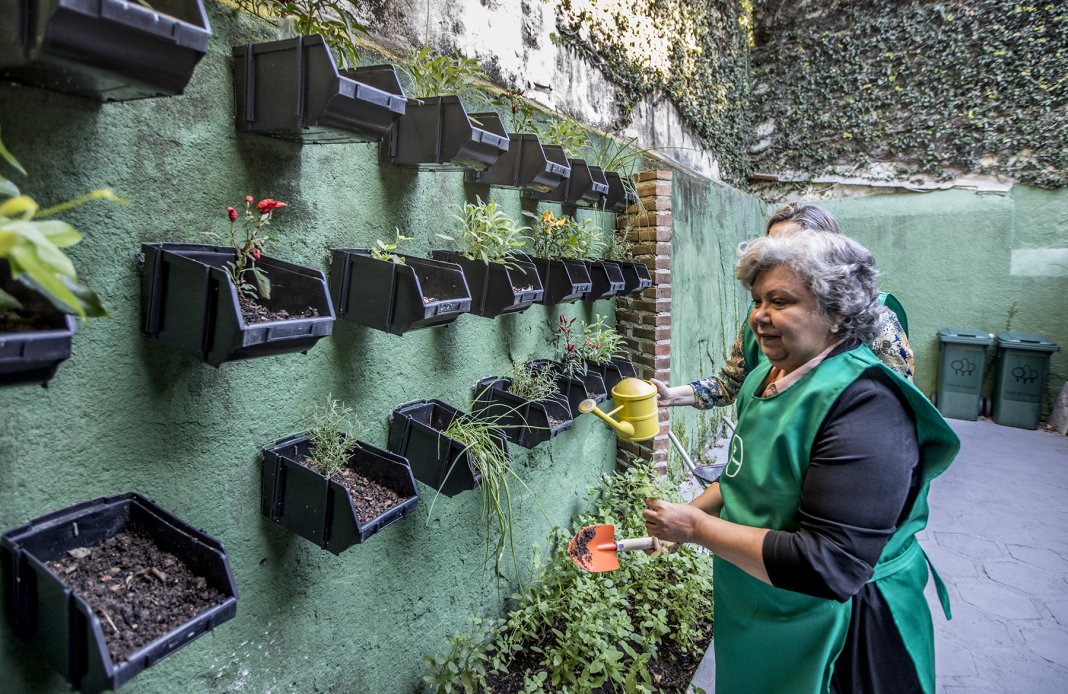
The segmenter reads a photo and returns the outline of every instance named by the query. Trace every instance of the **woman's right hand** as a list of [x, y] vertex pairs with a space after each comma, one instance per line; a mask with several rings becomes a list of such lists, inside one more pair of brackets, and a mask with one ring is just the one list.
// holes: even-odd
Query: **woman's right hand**
[[696, 404], [696, 399], [693, 389], [690, 385], [677, 386], [673, 387], [666, 383], [653, 378], [649, 380], [657, 388], [658, 401], [658, 405], [662, 407], [681, 406], [687, 405], [692, 406]]

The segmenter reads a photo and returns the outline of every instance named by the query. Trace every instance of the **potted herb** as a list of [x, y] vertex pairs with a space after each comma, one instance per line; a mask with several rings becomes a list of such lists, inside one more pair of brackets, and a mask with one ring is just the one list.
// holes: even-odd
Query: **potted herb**
[[[63, 250], [80, 242], [82, 235], [68, 224], [50, 217], [73, 207], [97, 199], [125, 202], [108, 189], [97, 190], [79, 198], [44, 209], [32, 198], [22, 194], [14, 182], [0, 175], [0, 197], [6, 198], [0, 205], [0, 386], [47, 384], [55, 374], [59, 364], [70, 356], [72, 339], [75, 329], [74, 317], [104, 316], [106, 312], [96, 293], [78, 279], [73, 263]], [[22, 166], [0, 141], [0, 155], [14, 168], [26, 176]]]
[[404, 114], [406, 101], [394, 68], [389, 65], [357, 66], [359, 55], [354, 32], [367, 32], [346, 7], [338, 3], [319, 0], [239, 0], [239, 5], [251, 10], [259, 6], [278, 19], [280, 40], [234, 47], [233, 54], [237, 130], [301, 142], [328, 143], [380, 141], [398, 117]]
[[357, 440], [358, 429], [350, 408], [328, 396], [324, 405], [312, 407], [304, 416], [306, 433], [280, 440], [272, 447], [263, 451], [261, 497], [263, 515], [336, 555], [414, 512], [419, 498], [407, 459]]
[[576, 154], [589, 147], [589, 138], [584, 128], [575, 122], [567, 119], [560, 119], [553, 122], [541, 130], [541, 138], [544, 142], [560, 147], [566, 154], [571, 171], [568, 178], [549, 191], [529, 191], [527, 196], [540, 200], [574, 206], [575, 205], [591, 206], [599, 204], [608, 192], [607, 180], [600, 169], [590, 165], [584, 158], [578, 158]]
[[616, 171], [604, 171], [609, 188], [604, 201], [604, 209], [618, 213], [625, 213], [629, 207], [638, 203], [639, 199], [632, 187], [626, 183], [630, 180]]
[[603, 208], [617, 213], [626, 212], [629, 206], [637, 204], [640, 211], [644, 211], [634, 183], [634, 175], [644, 166], [648, 153], [652, 150], [637, 148], [637, 137], [625, 141], [619, 140], [611, 136], [605, 136], [589, 147], [592, 162], [604, 171], [608, 185], [608, 190], [603, 203]]
[[608, 246], [612, 245], [613, 234], [606, 234], [598, 226], [594, 243], [598, 249], [598, 255], [603, 256], [600, 260], [587, 256], [585, 261], [591, 277], [591, 288], [583, 297], [584, 301], [593, 301], [611, 298], [622, 292], [625, 288], [625, 280], [622, 268], [617, 262], [607, 258]]
[[511, 377], [489, 377], [479, 380], [474, 387], [473, 414], [477, 417], [488, 418], [498, 426], [510, 442], [528, 449], [551, 439], [572, 426], [573, 418], [566, 400], [558, 390], [557, 375], [554, 369], [539, 369], [527, 364], [516, 363]]
[[378, 239], [376, 249], [336, 249], [331, 252], [330, 290], [340, 317], [368, 327], [399, 335], [411, 330], [447, 325], [472, 308], [472, 297], [462, 268], [455, 263], [394, 253], [401, 242], [408, 239], [397, 230], [396, 242], [389, 245]]
[[334, 314], [322, 272], [267, 257], [264, 252], [269, 242], [276, 238], [266, 233], [276, 211], [287, 205], [268, 197], [253, 205], [253, 197], [248, 195], [241, 225], [235, 207], [226, 208], [230, 224], [230, 247], [189, 244], [161, 243], [143, 245], [142, 328], [148, 334], [175, 349], [196, 355], [200, 360], [217, 367], [227, 361], [292, 352], [306, 352], [321, 338], [331, 334]]
[[223, 544], [134, 492], [82, 503], [45, 515], [0, 536], [0, 558], [4, 567], [7, 615], [16, 637], [33, 645], [73, 687], [86, 694], [117, 688], [168, 655], [236, 615], [237, 591]]
[[607, 393], [611, 396], [612, 390], [623, 378], [636, 377], [637, 373], [633, 362], [624, 358], [624, 339], [613, 327], [606, 324], [606, 316], [597, 314], [595, 322], [584, 325], [580, 336], [574, 339], [581, 357], [584, 361], [588, 371], [600, 375], [604, 383]]
[[494, 114], [486, 114], [477, 122], [470, 119], [460, 97], [478, 92], [475, 83], [487, 77], [474, 59], [460, 57], [435, 56], [425, 47], [411, 57], [402, 68], [409, 82], [406, 92], [409, 98], [405, 114], [397, 119], [380, 149], [381, 159], [397, 165], [432, 170], [484, 170], [491, 166], [509, 149], [509, 138], [499, 117]]
[[534, 264], [515, 258], [514, 250], [523, 246], [523, 233], [529, 229], [517, 225], [493, 200], [484, 202], [477, 196], [475, 204], [467, 203], [455, 218], [460, 225], [457, 238], [439, 233], [439, 237], [455, 243], [461, 248], [457, 251], [439, 250], [431, 252], [431, 258], [457, 264], [462, 268], [471, 293], [471, 313], [488, 318], [524, 310], [543, 297], [544, 291]]
[[617, 294], [621, 296], [640, 295], [644, 290], [652, 285], [652, 278], [648, 268], [644, 263], [637, 262], [633, 259], [631, 243], [627, 240], [630, 227], [628, 224], [624, 229], [616, 231], [608, 237], [603, 254], [606, 260], [613, 262], [620, 267], [623, 276], [624, 286]]
[[116, 101], [182, 94], [197, 64], [207, 51], [210, 30], [201, 0], [153, 0], [149, 3], [135, 0], [10, 0], [0, 18], [0, 75], [13, 80], [54, 90], [107, 101]]
[[596, 244], [602, 231], [589, 220], [579, 221], [565, 215], [558, 217], [550, 210], [545, 210], [539, 215], [523, 212], [532, 222], [531, 233], [524, 246], [530, 251], [526, 259], [537, 267], [545, 292], [540, 304], [551, 305], [578, 300], [591, 290], [592, 284], [589, 269], [583, 261]]

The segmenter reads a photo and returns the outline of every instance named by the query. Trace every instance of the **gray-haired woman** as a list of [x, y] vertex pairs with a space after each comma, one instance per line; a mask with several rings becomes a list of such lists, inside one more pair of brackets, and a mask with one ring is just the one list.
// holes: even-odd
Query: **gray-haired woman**
[[[955, 458], [960, 442], [940, 414], [911, 383], [880, 362], [867, 346], [878, 319], [876, 274], [869, 251], [843, 235], [803, 232], [759, 239], [743, 246], [735, 274], [751, 292], [755, 306], [748, 320], [766, 360], [749, 373], [738, 395], [738, 419], [724, 475], [687, 506], [649, 499], [644, 515], [650, 534], [662, 540], [699, 543], [715, 553], [716, 692], [814, 693], [819, 692], [934, 692], [933, 626], [923, 591], [928, 577], [928, 562], [914, 535], [926, 525], [928, 485]], [[935, 574], [948, 618], [948, 600]]]

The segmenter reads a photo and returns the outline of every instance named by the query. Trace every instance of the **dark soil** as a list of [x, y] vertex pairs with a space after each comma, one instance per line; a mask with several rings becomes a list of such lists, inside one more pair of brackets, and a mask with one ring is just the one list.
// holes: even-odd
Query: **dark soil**
[[587, 527], [582, 530], [572, 541], [568, 549], [568, 555], [585, 567], [589, 567], [592, 563], [592, 556], [587, 544], [595, 537], [595, 529], [591, 527]]
[[318, 317], [320, 312], [313, 307], [308, 307], [298, 314], [294, 314], [284, 309], [273, 310], [256, 300], [239, 293], [239, 301], [243, 319], [246, 324], [250, 324]]
[[547, 422], [550, 428], [550, 429], [554, 429], [567, 423], [567, 420], [562, 420], [547, 416]]
[[109, 652], [114, 663], [123, 662], [139, 649], [224, 601], [226, 597], [208, 584], [205, 578], [197, 576], [178, 558], [158, 548], [152, 540], [134, 530], [121, 532], [92, 547], [72, 549], [61, 559], [46, 562], [47, 566], [73, 591], [88, 603], [100, 620]]
[[14, 333], [38, 331], [56, 328], [54, 317], [35, 315], [24, 316], [14, 310], [8, 312], [0, 313], [0, 333]]
[[[402, 497], [391, 489], [361, 475], [349, 467], [343, 467], [331, 478], [347, 490], [354, 503], [359, 521], [364, 524], [376, 518], [390, 509], [405, 501], [406, 497]], [[306, 467], [318, 471], [317, 462], [307, 457], [302, 463]]]
[[0, 333], [14, 333], [58, 329], [64, 326], [62, 315], [52, 304], [36, 293], [28, 290], [17, 283], [8, 282], [2, 287], [22, 303], [22, 308], [0, 313]]

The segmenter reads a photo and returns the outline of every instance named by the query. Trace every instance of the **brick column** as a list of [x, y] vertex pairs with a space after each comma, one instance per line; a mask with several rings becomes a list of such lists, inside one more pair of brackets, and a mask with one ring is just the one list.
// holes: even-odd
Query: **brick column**
[[[616, 309], [617, 329], [624, 337], [632, 353], [640, 378], [668, 381], [670, 373], [671, 303], [672, 171], [664, 169], [640, 172], [637, 176], [637, 192], [642, 201], [644, 213], [638, 205], [631, 206], [627, 214], [617, 216], [617, 229], [631, 228], [626, 238], [631, 242], [635, 260], [648, 266], [654, 283], [639, 296], [617, 299]], [[625, 466], [638, 456], [652, 461], [656, 467], [666, 472], [668, 419], [667, 408], [659, 408], [660, 432], [653, 440], [637, 443], [617, 439], [617, 464]]]

